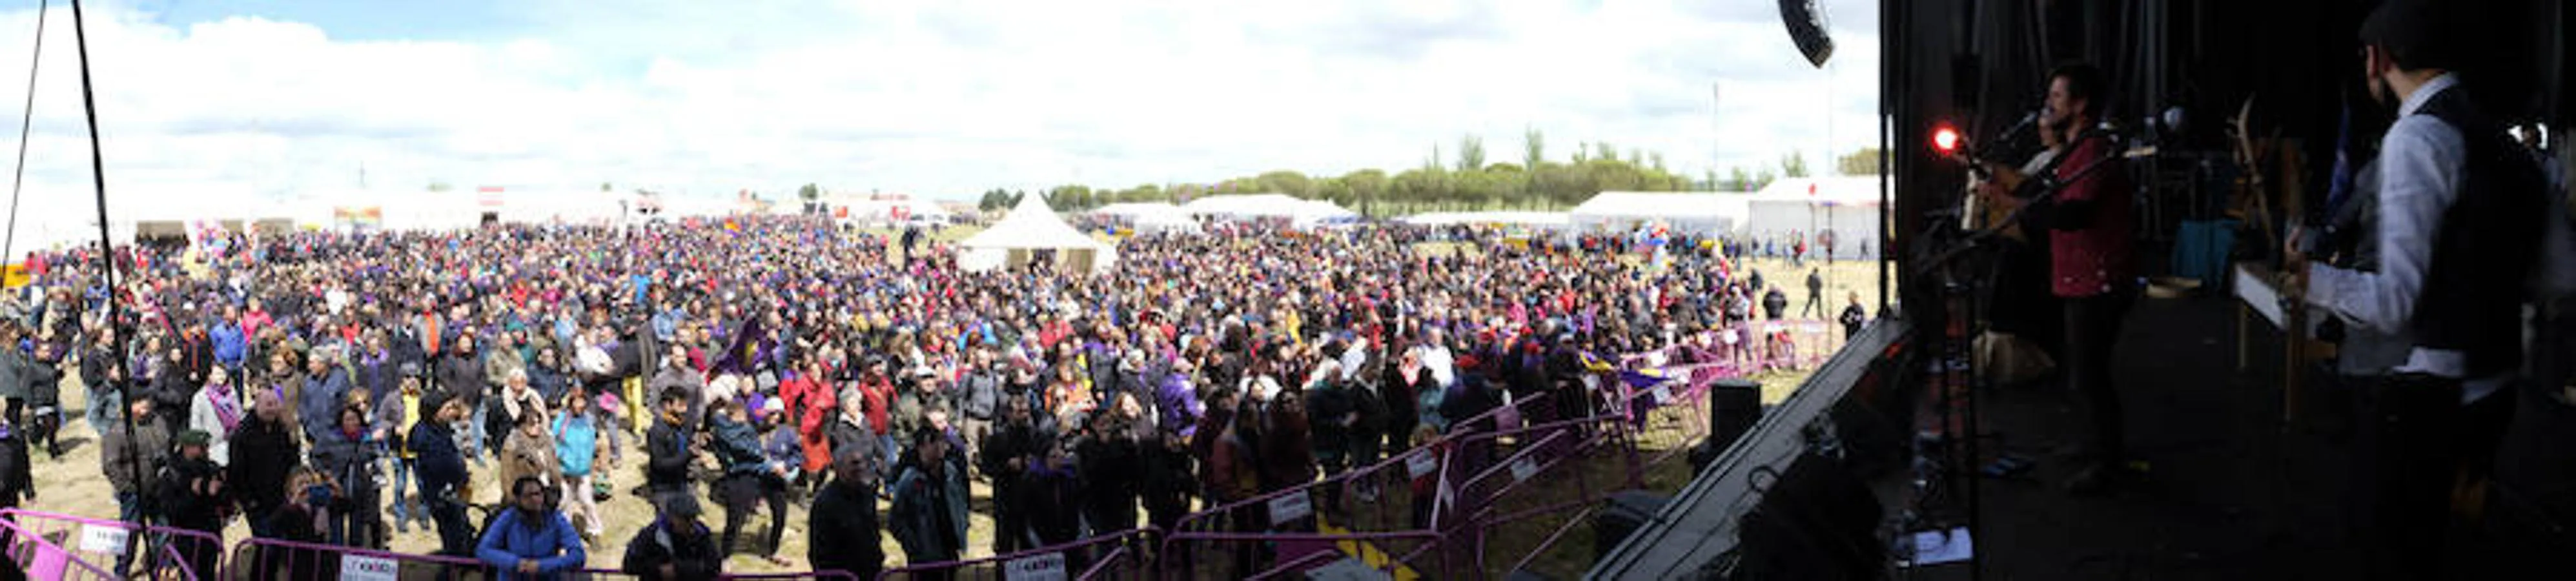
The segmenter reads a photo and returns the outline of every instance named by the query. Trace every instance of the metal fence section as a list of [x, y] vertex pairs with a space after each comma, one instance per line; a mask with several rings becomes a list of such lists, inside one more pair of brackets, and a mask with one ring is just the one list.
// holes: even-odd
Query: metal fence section
[[[116, 572], [131, 573], [131, 562], [140, 560], [147, 576], [159, 578], [161, 573], [168, 572], [183, 580], [213, 579], [220, 566], [223, 549], [220, 539], [211, 533], [158, 525], [142, 526], [127, 522], [13, 508], [0, 511], [0, 518], [16, 523], [21, 530], [44, 538], [88, 560], [111, 565]], [[136, 545], [138, 532], [142, 543]]]
[[73, 551], [46, 537], [16, 522], [0, 520], [0, 537], [6, 537], [5, 550], [12, 564], [29, 579], [115, 580], [123, 578], [83, 559]]
[[992, 580], [1015, 579], [1091, 580], [1145, 580], [1154, 578], [1151, 556], [1147, 552], [1153, 539], [1160, 536], [1160, 531], [1147, 527], [1091, 537], [1067, 543], [975, 559], [907, 565], [880, 572], [876, 580], [913, 579]]
[[222, 578], [267, 581], [283, 578], [291, 580], [320, 579], [377, 580], [385, 581], [423, 579], [446, 580], [494, 579], [493, 570], [478, 560], [455, 556], [410, 554], [359, 548], [254, 537], [242, 540], [234, 546], [228, 561], [232, 574]]

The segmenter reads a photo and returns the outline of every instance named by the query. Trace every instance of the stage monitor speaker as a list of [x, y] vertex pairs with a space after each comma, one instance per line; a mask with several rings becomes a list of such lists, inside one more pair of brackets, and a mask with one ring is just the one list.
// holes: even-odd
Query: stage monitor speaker
[[1604, 558], [1631, 534], [1648, 522], [1670, 501], [1671, 496], [1642, 490], [1632, 490], [1614, 493], [1604, 500], [1604, 506], [1593, 516], [1595, 560]]
[[1862, 480], [1832, 458], [1810, 453], [1799, 456], [1763, 493], [1755, 508], [1742, 516], [1737, 534], [1738, 560], [1733, 579], [1795, 579], [1864, 581], [1883, 579], [1886, 548], [1876, 531], [1884, 510]]
[[1754, 427], [1763, 414], [1760, 383], [1741, 379], [1727, 379], [1714, 382], [1709, 389], [1710, 446], [1722, 450]]
[[1779, 0], [1780, 11], [1788, 32], [1799, 50], [1814, 66], [1822, 67], [1833, 54], [1834, 46], [1814, 0]]

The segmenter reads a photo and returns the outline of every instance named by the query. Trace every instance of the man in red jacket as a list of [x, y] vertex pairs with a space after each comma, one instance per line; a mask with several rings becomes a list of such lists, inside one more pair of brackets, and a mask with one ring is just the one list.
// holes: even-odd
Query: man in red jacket
[[2050, 76], [2043, 130], [2064, 132], [2070, 145], [2065, 160], [2056, 166], [2055, 177], [2063, 185], [2046, 214], [2052, 255], [2051, 286], [2054, 295], [2064, 299], [2067, 377], [2070, 386], [2086, 400], [2094, 430], [2091, 443], [2092, 463], [2068, 482], [2070, 491], [2091, 494], [2116, 483], [2127, 473], [2120, 404], [2111, 382], [2111, 358], [2122, 319], [2134, 299], [2132, 188], [2113, 140], [2091, 129], [2101, 117], [2103, 73], [2090, 65], [2076, 64], [2057, 68]]

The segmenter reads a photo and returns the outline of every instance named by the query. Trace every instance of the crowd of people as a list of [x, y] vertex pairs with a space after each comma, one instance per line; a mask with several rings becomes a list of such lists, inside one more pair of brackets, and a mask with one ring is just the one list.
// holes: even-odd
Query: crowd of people
[[[1511, 398], [1548, 394], [1559, 418], [1588, 413], [1599, 398], [1580, 381], [1591, 360], [1671, 347], [1712, 360], [1755, 356], [1756, 298], [1776, 321], [1789, 300], [1709, 245], [1675, 244], [1650, 261], [1568, 245], [1507, 246], [1492, 231], [1463, 231], [1469, 243], [1426, 252], [1429, 230], [1368, 226], [1313, 232], [1259, 229], [1214, 236], [1130, 237], [1108, 276], [1064, 275], [1041, 263], [989, 273], [961, 273], [945, 248], [798, 219], [743, 219], [697, 227], [494, 227], [471, 232], [217, 236], [191, 246], [120, 249], [116, 287], [107, 287], [94, 249], [38, 254], [27, 263], [34, 280], [0, 324], [0, 382], [7, 405], [0, 444], [0, 499], [25, 494], [28, 444], [51, 450], [59, 376], [78, 374], [122, 518], [214, 533], [238, 517], [256, 537], [373, 548], [416, 527], [437, 534], [439, 553], [482, 560], [508, 577], [540, 577], [580, 568], [604, 531], [600, 503], [626, 493], [651, 500], [657, 517], [625, 544], [624, 568], [647, 578], [702, 578], [741, 550], [776, 563], [790, 503], [809, 507], [808, 566], [871, 576], [886, 564], [879, 539], [891, 535], [911, 564], [955, 560], [966, 552], [971, 480], [990, 485], [995, 554], [1147, 526], [1171, 527], [1187, 513], [1304, 484], [1418, 445]], [[608, 472], [640, 468], [642, 488], [612, 491]], [[471, 503], [476, 486], [507, 486], [496, 507]], [[700, 521], [701, 498], [727, 511], [720, 528]], [[1864, 316], [1855, 294], [1842, 319], [1853, 330]], [[1812, 272], [1805, 286], [1812, 304], [1824, 290]], [[740, 538], [762, 510], [768, 526]]]

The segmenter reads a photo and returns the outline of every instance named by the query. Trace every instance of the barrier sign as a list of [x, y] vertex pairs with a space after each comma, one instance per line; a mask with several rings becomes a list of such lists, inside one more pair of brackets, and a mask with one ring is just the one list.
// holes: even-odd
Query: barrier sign
[[1525, 456], [1513, 461], [1508, 468], [1516, 481], [1526, 481], [1535, 476], [1538, 470], [1533, 461]]
[[1046, 553], [1011, 560], [1005, 563], [1003, 569], [1003, 578], [1007, 581], [1064, 581], [1068, 578], [1065, 559], [1062, 553]]
[[123, 554], [131, 533], [124, 528], [84, 524], [78, 544], [78, 550], [82, 552], [101, 554]]
[[1412, 478], [1419, 478], [1436, 470], [1438, 461], [1434, 454], [1425, 452], [1413, 455], [1407, 461], [1408, 476]]
[[399, 564], [391, 559], [380, 557], [352, 554], [346, 554], [341, 557], [340, 578], [344, 581], [398, 581]]
[[1300, 492], [1284, 495], [1270, 500], [1268, 504], [1272, 524], [1275, 525], [1292, 522], [1312, 514], [1311, 500], [1308, 494]]

